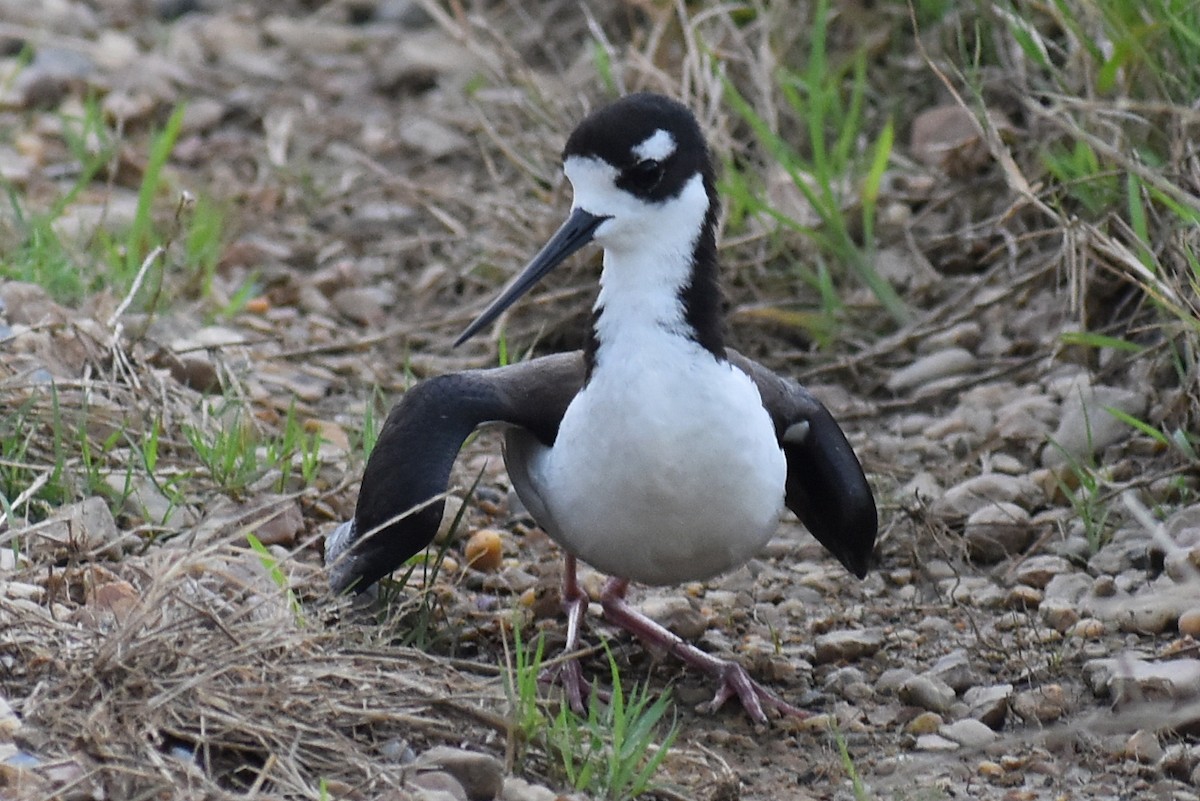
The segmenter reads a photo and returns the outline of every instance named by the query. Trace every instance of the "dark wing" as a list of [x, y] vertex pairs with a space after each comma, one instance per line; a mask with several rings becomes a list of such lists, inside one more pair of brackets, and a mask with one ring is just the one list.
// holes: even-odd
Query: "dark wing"
[[552, 355], [509, 366], [449, 374], [425, 380], [407, 391], [389, 413], [365, 468], [353, 523], [341, 528], [327, 541], [326, 556], [332, 589], [364, 591], [431, 543], [442, 519], [443, 500], [430, 501], [446, 491], [452, 466], [465, 439], [482, 423], [501, 422], [521, 427], [546, 445], [552, 445], [565, 409], [583, 384], [584, 368], [580, 352]]
[[758, 387], [764, 405], [772, 419], [787, 460], [786, 503], [811, 533], [856, 576], [863, 578], [870, 567], [878, 525], [877, 512], [873, 495], [860, 464], [844, 434], [828, 410], [798, 383], [783, 378], [754, 361], [731, 350], [728, 354], [730, 362], [751, 377]]

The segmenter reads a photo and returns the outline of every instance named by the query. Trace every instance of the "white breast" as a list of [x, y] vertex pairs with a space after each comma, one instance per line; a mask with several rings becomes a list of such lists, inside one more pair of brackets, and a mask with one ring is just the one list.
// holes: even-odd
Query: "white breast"
[[685, 339], [660, 334], [637, 348], [608, 347], [590, 383], [568, 408], [553, 448], [531, 454], [528, 475], [548, 520], [539, 521], [563, 548], [603, 572], [648, 584], [670, 584], [706, 578], [739, 565], [759, 551], [775, 530], [783, 506], [786, 462], [756, 388], [747, 376]]

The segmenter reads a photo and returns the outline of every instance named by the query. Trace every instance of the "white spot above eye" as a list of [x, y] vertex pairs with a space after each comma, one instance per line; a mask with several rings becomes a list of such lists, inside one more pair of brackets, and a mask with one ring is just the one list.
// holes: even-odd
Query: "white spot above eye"
[[641, 160], [652, 160], [661, 162], [673, 154], [676, 149], [676, 143], [674, 137], [667, 131], [663, 129], [657, 129], [654, 134], [633, 148], [633, 153]]

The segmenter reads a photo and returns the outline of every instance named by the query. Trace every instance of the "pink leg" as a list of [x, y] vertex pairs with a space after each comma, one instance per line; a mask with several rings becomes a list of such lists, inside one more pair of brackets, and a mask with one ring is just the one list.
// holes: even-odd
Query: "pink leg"
[[[579, 585], [577, 579], [577, 566], [575, 557], [567, 555], [565, 561], [562, 601], [567, 617], [567, 634], [564, 652], [569, 655], [578, 647], [579, 631], [583, 614], [588, 604], [588, 598]], [[582, 670], [577, 658], [569, 657], [555, 673], [543, 676], [544, 680], [560, 680], [572, 710], [580, 714], [585, 713], [584, 695], [589, 688], [583, 677]]]
[[690, 644], [630, 606], [625, 599], [628, 581], [612, 577], [605, 585], [601, 599], [605, 618], [649, 644], [667, 651], [693, 667], [703, 671], [720, 682], [716, 695], [708, 705], [709, 711], [714, 711], [732, 697], [736, 695], [749, 716], [758, 723], [766, 723], [767, 717], [763, 708], [764, 704], [779, 714], [802, 718], [810, 717], [809, 713], [787, 703], [751, 679], [745, 669], [735, 662], [720, 659]]

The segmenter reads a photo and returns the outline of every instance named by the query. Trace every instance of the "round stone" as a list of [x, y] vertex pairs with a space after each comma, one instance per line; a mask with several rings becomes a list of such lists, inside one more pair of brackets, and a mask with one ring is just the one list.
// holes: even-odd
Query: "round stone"
[[1196, 607], [1183, 612], [1178, 619], [1178, 629], [1180, 634], [1186, 636], [1190, 636], [1194, 638], [1200, 638], [1200, 607]]

